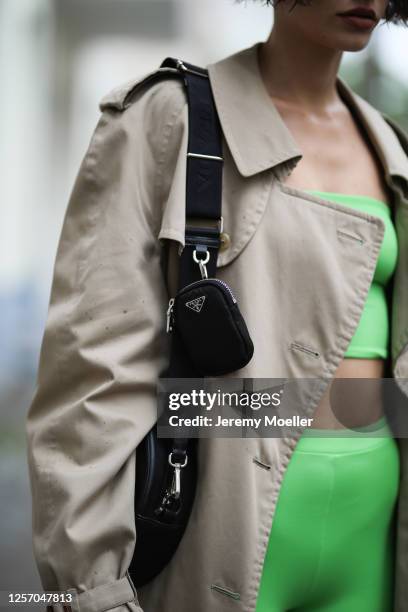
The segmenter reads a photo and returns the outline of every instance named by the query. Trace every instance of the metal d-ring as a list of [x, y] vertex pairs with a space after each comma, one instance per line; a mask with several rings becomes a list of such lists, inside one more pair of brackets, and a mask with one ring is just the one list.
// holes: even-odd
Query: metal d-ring
[[202, 279], [207, 279], [208, 277], [206, 266], [210, 258], [210, 253], [207, 249], [205, 259], [198, 259], [197, 257], [197, 253], [196, 249], [194, 249], [193, 254], [193, 258], [196, 263], [198, 263], [199, 266]]

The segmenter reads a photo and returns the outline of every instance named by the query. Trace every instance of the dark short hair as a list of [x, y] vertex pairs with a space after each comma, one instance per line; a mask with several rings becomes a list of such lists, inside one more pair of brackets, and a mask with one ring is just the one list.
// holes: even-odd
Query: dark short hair
[[[403, 23], [408, 26], [408, 0], [390, 0], [387, 7], [386, 11], [385, 20], [389, 22], [398, 23]], [[305, 5], [310, 4], [313, 0], [293, 0], [293, 7], [297, 4]], [[265, 5], [276, 5], [283, 0], [263, 0]]]

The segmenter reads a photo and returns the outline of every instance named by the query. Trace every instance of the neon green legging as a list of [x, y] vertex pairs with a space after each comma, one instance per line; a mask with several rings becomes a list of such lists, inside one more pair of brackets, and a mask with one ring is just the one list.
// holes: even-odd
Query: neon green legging
[[391, 612], [393, 604], [394, 517], [399, 485], [399, 457], [398, 446], [384, 419], [380, 419], [374, 432], [372, 427], [355, 430], [306, 430], [299, 440], [285, 473], [279, 496], [266, 553], [256, 608], [256, 612]]

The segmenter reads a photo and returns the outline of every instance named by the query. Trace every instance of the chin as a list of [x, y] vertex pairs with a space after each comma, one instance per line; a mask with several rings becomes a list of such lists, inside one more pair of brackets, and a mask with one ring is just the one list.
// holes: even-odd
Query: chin
[[342, 50], [344, 52], [358, 52], [364, 50], [366, 47], [366, 45], [359, 45], [361, 46], [353, 45], [355, 46], [351, 46], [343, 47]]
[[347, 43], [349, 44], [342, 46], [342, 50], [346, 52], [356, 52], [361, 51], [366, 48], [369, 42], [369, 40], [365, 40], [364, 42], [359, 42], [355, 41], [352, 43]]
[[331, 47], [343, 52], [356, 52], [361, 51], [366, 48], [370, 41], [371, 36], [363, 35], [358, 36], [342, 36], [331, 40]]

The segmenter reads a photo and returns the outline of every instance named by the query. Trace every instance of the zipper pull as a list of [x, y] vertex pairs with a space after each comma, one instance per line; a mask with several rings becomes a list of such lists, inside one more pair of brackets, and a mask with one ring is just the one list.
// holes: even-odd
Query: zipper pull
[[172, 324], [173, 314], [173, 310], [174, 298], [170, 298], [167, 311], [167, 319], [166, 332], [168, 333], [173, 330]]

